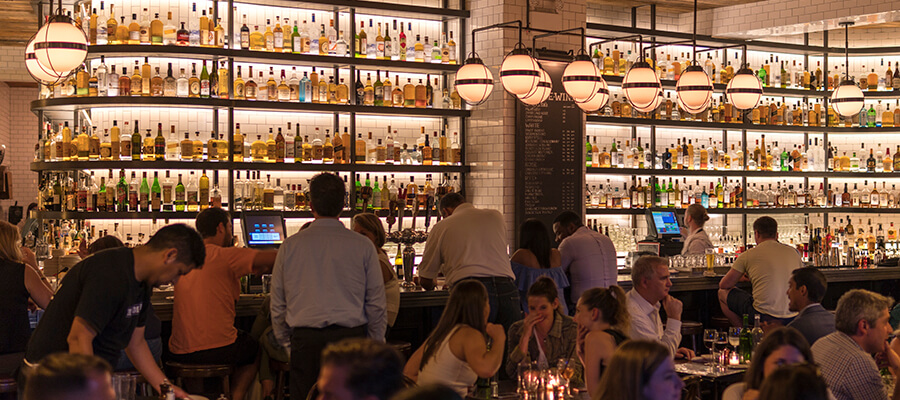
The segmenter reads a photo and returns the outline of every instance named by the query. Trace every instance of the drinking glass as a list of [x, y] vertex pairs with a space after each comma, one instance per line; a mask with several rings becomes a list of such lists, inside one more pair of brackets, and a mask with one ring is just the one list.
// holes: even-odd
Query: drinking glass
[[741, 328], [739, 327], [730, 327], [728, 331], [728, 342], [730, 346], [731, 346], [733, 350], [737, 351], [740, 342], [740, 338]]
[[703, 341], [705, 346], [709, 351], [710, 355], [712, 356], [712, 360], [715, 360], [715, 346], [714, 344], [716, 339], [717, 333], [715, 329], [705, 329], [703, 332]]
[[518, 381], [517, 392], [524, 395], [529, 389], [528, 381], [530, 377], [531, 371], [531, 362], [523, 361], [518, 364], [517, 369], [517, 375]]
[[117, 374], [112, 377], [112, 382], [116, 397], [117, 400], [134, 400], [136, 392], [136, 377], [129, 374]]
[[568, 398], [571, 392], [570, 387], [570, 381], [575, 372], [574, 365], [575, 367], [576, 361], [574, 358], [564, 358], [557, 361], [557, 369], [560, 379], [564, 381], [562, 393], [562, 397]]
[[269, 294], [271, 288], [272, 274], [265, 274], [261, 276], [262, 286], [262, 293], [265, 294]]
[[538, 395], [543, 383], [542, 377], [542, 373], [538, 367], [536, 362], [532, 362], [529, 366], [525, 381], [526, 385], [526, 390], [528, 394], [529, 398], [537, 398]]

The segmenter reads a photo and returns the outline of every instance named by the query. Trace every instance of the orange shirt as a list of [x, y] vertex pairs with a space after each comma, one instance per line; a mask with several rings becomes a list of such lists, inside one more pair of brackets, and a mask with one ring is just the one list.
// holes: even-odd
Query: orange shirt
[[172, 332], [169, 342], [169, 348], [172, 353], [183, 354], [226, 346], [234, 343], [237, 337], [237, 329], [233, 326], [236, 313], [235, 306], [240, 294], [240, 277], [252, 273], [252, 262], [258, 251], [246, 248], [228, 247], [206, 244], [206, 260], [202, 268], [193, 270], [178, 280], [175, 286]]

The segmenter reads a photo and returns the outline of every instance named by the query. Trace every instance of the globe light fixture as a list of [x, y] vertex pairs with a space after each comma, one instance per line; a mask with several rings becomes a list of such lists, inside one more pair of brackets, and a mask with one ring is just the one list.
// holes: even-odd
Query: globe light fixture
[[528, 105], [537, 105], [543, 103], [549, 96], [552, 90], [552, 81], [547, 73], [542, 69], [540, 69], [540, 79], [531, 92], [521, 96], [517, 96], [519, 100]]
[[576, 103], [584, 112], [589, 113], [594, 112], [600, 109], [606, 105], [609, 99], [610, 95], [607, 83], [602, 79], [602, 85], [597, 91], [588, 101], [584, 102]]
[[844, 117], [851, 117], [859, 113], [864, 104], [864, 94], [854, 81], [845, 78], [833, 92], [830, 100], [832, 108], [839, 114]]
[[569, 65], [565, 69], [562, 77], [562, 81], [564, 89], [573, 99], [577, 103], [585, 102], [591, 99], [605, 83], [602, 77], [602, 71], [599, 70], [582, 48], [579, 53]]
[[646, 112], [662, 91], [661, 84], [658, 77], [650, 64], [644, 61], [637, 61], [626, 74], [623, 80], [622, 86], [625, 96], [634, 108], [642, 112]]
[[851, 117], [859, 112], [864, 104], [864, 96], [861, 90], [849, 76], [849, 26], [853, 25], [853, 22], [848, 21], [839, 23], [845, 28], [845, 77], [831, 95], [831, 104], [833, 109], [839, 114], [844, 117]]
[[58, 74], [49, 68], [41, 64], [37, 59], [34, 50], [34, 38], [31, 39], [26, 47], [25, 54], [25, 63], [26, 69], [33, 79], [34, 79], [40, 83], [48, 86], [57, 84], [64, 80], [69, 74]]
[[530, 55], [528, 51], [520, 41], [507, 55], [501, 65], [500, 70], [500, 80], [505, 90], [510, 93], [517, 96], [526, 95], [534, 89], [540, 80], [541, 74], [541, 69], [536, 60]]
[[756, 107], [762, 97], [763, 91], [762, 85], [756, 74], [745, 66], [736, 72], [734, 77], [730, 80], [726, 87], [726, 95], [730, 103], [739, 110], [748, 110]]
[[488, 67], [484, 65], [483, 61], [473, 53], [473, 56], [467, 59], [464, 65], [457, 71], [456, 78], [456, 86], [459, 96], [470, 105], [479, 105], [486, 101], [493, 89], [494, 85], [493, 75]]
[[88, 41], [83, 31], [74, 25], [71, 18], [62, 14], [61, 8], [58, 14], [52, 17], [50, 22], [41, 27], [35, 36], [33, 46], [36, 59], [44, 66], [52, 70], [54, 74], [66, 75], [84, 63], [87, 53]]
[[677, 97], [681, 102], [685, 110], [693, 114], [696, 114], [704, 110], [709, 104], [713, 89], [712, 81], [699, 65], [692, 64], [681, 75], [676, 84]]

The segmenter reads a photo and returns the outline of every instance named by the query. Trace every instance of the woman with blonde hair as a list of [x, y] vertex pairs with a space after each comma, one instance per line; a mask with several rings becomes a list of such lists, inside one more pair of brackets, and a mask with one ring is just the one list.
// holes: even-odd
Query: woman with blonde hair
[[592, 399], [599, 400], [679, 400], [684, 384], [674, 368], [674, 363], [667, 348], [658, 342], [638, 340], [625, 342], [615, 351], [608, 368], [600, 382], [600, 389]]
[[8, 222], [0, 221], [0, 313], [3, 317], [3, 322], [0, 326], [0, 374], [10, 374], [17, 368], [24, 358], [24, 352], [31, 333], [28, 311], [28, 299], [32, 299], [39, 307], [46, 308], [53, 295], [49, 287], [45, 285], [38, 271], [34, 268], [25, 264], [25, 258], [20, 247], [21, 239], [18, 228]]
[[376, 248], [378, 255], [385, 287], [386, 303], [387, 323], [388, 327], [392, 327], [398, 315], [400, 299], [400, 292], [399, 281], [395, 273], [389, 258], [383, 247], [386, 241], [386, 234], [381, 221], [375, 214], [369, 213], [361, 213], [353, 216], [353, 230], [370, 239]]
[[684, 223], [689, 230], [684, 243], [681, 255], [692, 255], [705, 254], [706, 250], [714, 247], [703, 227], [710, 218], [703, 206], [695, 203], [690, 205], [685, 212]]
[[613, 285], [608, 288], [593, 288], [583, 292], [576, 306], [574, 319], [578, 327], [578, 333], [576, 343], [576, 352], [584, 368], [584, 381], [590, 394], [595, 394], [599, 389], [604, 370], [608, 367], [616, 348], [627, 339], [625, 332], [629, 332], [630, 318], [627, 308], [625, 293], [621, 287]]

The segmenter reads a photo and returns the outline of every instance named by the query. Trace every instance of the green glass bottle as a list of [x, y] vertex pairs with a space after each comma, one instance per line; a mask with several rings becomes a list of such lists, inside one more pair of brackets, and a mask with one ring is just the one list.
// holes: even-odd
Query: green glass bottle
[[107, 194], [105, 178], [101, 177], [100, 187], [98, 191], [97, 200], [96, 206], [97, 204], [97, 211], [102, 212], [107, 211], [106, 204]]
[[383, 106], [384, 101], [383, 87], [383, 83], [380, 79], [380, 70], [376, 70], [376, 80], [373, 86], [374, 94], [374, 106]]
[[154, 171], [154, 178], [153, 183], [150, 189], [151, 193], [151, 206], [153, 211], [161, 211], [161, 186], [158, 177], [158, 171]]
[[780, 167], [781, 171], [789, 171], [790, 154], [791, 153], [787, 152], [787, 147], [785, 146], [782, 152], [779, 156], [780, 156]]
[[873, 104], [870, 104], [870, 107], [867, 112], [867, 126], [870, 127], [875, 127], [876, 116], [876, 112]]
[[586, 140], [585, 149], [586, 158], [585, 156], [586, 163], [586, 167], [592, 167], [592, 147], [590, 143], [590, 140]]
[[128, 197], [128, 184], [125, 178], [125, 171], [123, 168], [120, 172], [120, 178], [117, 184], [116, 188], [118, 209], [116, 211], [122, 212], [127, 211]]
[[185, 187], [182, 181], [182, 174], [178, 174], [178, 182], [175, 188], [175, 211], [185, 211], [186, 201], [186, 196]]
[[292, 52], [298, 54], [302, 53], [302, 45], [301, 36], [298, 29], [297, 21], [295, 19], [293, 29], [291, 36]]
[[139, 190], [139, 203], [141, 211], [149, 211], [150, 195], [150, 189], [149, 184], [147, 178], [147, 173], [143, 172], [141, 184]]
[[767, 72], [763, 66], [762, 66], [758, 69], [757, 74], [763, 86], [768, 86]]
[[157, 136], [154, 141], [154, 146], [155, 160], [160, 161], [165, 160], [166, 143], [166, 139], [163, 135], [162, 128], [162, 123], [158, 123], [158, 132]]
[[356, 204], [356, 210], [358, 211], [362, 211], [362, 207], [363, 203], [361, 193], [361, 188], [362, 186], [359, 177], [358, 173], [355, 182]]
[[739, 338], [739, 354], [741, 358], [741, 363], [745, 364], [749, 364], [751, 360], [752, 350], [753, 345], [751, 331], [749, 324], [749, 314], [743, 314], [743, 326]]
[[206, 62], [204, 59], [200, 79], [200, 98], [210, 98], [210, 75], [207, 69]]

